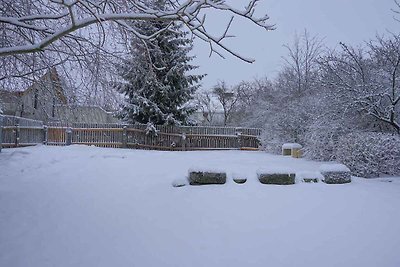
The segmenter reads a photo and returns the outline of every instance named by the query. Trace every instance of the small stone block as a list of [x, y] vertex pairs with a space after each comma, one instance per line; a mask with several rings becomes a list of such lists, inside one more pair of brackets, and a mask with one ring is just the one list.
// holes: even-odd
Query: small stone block
[[226, 173], [209, 172], [197, 171], [193, 171], [189, 173], [189, 181], [190, 185], [199, 185], [218, 184], [225, 184], [226, 182]]
[[351, 181], [351, 173], [349, 172], [324, 172], [322, 173], [324, 176], [324, 182], [327, 184], [341, 184], [350, 183]]
[[258, 177], [259, 181], [263, 184], [267, 184], [284, 185], [290, 185], [295, 184], [295, 174], [290, 174], [286, 173], [286, 174], [281, 173], [277, 173], [269, 174], [265, 173], [263, 174], [259, 174]]
[[234, 178], [233, 181], [238, 184], [243, 184], [248, 180], [245, 178]]
[[346, 165], [340, 164], [325, 164], [320, 166], [320, 169], [319, 167], [321, 173], [324, 177], [324, 182], [327, 184], [341, 184], [350, 183], [351, 181], [351, 174], [350, 169], [348, 169]]
[[177, 179], [178, 180], [174, 180], [172, 183], [172, 186], [178, 188], [178, 187], [182, 187], [187, 185], [187, 182], [185, 180]]
[[303, 182], [308, 183], [318, 183], [318, 178], [303, 178]]

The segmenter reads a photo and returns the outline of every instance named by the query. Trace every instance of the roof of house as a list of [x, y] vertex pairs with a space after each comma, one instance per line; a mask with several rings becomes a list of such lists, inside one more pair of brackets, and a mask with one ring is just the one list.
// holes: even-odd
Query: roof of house
[[67, 104], [67, 99], [64, 93], [64, 91], [62, 87], [59, 75], [55, 67], [53, 67], [48, 70], [39, 80], [34, 82], [31, 86], [22, 91], [15, 91], [1, 90], [0, 88], [0, 95], [3, 100], [7, 102], [27, 94], [36, 88], [38, 87], [36, 86], [44, 83], [44, 84], [50, 81], [54, 88], [57, 96], [61, 101], [63, 104]]

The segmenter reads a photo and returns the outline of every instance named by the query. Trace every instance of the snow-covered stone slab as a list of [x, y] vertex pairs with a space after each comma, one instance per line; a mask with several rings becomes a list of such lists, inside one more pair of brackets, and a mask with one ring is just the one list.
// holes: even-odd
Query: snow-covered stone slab
[[325, 178], [324, 177], [320, 172], [307, 171], [304, 171], [300, 172], [296, 172], [296, 181], [308, 183], [317, 183]]
[[297, 143], [286, 143], [282, 145], [282, 155], [287, 156], [291, 156], [296, 158], [300, 158], [301, 157], [301, 153], [302, 145], [301, 145]]
[[219, 184], [225, 184], [226, 182], [226, 178], [227, 176], [225, 172], [219, 172], [201, 171], [199, 170], [195, 171], [191, 170], [190, 172], [189, 170], [189, 175], [188, 179], [190, 185], [198, 185]]
[[259, 180], [262, 184], [266, 184], [285, 185], [290, 185], [295, 184], [295, 176], [294, 172], [289, 172], [286, 170], [266, 170], [264, 171], [258, 171], [257, 175]]
[[328, 184], [339, 184], [350, 183], [351, 181], [351, 174], [350, 169], [346, 166], [342, 164], [324, 164], [320, 166], [319, 170], [324, 177], [324, 182]]

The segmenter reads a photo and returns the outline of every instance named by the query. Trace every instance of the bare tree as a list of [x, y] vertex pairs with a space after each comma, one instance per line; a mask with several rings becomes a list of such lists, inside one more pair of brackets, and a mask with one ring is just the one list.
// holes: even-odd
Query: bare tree
[[359, 48], [354, 48], [341, 43], [342, 51], [338, 53], [326, 57], [322, 65], [325, 70], [325, 74], [323, 78], [326, 85], [334, 90], [335, 94], [335, 98], [339, 99], [342, 104], [347, 106], [342, 110], [347, 110], [348, 114], [356, 112], [370, 116], [383, 125], [389, 126], [400, 134], [400, 103], [400, 36], [393, 35], [389, 38], [377, 37], [375, 41], [369, 41], [367, 49]]
[[234, 89], [228, 87], [224, 81], [220, 82], [214, 87], [212, 91], [213, 93], [217, 98], [222, 107], [223, 111], [224, 119], [224, 126], [225, 126], [229, 123], [234, 112], [234, 110], [239, 99], [239, 95], [237, 93]]
[[[129, 32], [142, 39], [150, 39], [161, 32], [156, 32], [147, 36], [143, 35], [125, 21], [132, 20], [157, 20], [170, 22], [179, 21], [186, 25], [191, 32], [202, 40], [210, 44], [211, 51], [218, 53], [214, 48], [215, 45], [247, 62], [253, 62], [253, 60], [243, 57], [223, 44], [223, 40], [230, 37], [229, 30], [235, 16], [242, 17], [267, 30], [272, 30], [274, 26], [267, 24], [268, 16], [259, 18], [254, 16], [256, 5], [261, 0], [251, 0], [244, 10], [238, 10], [230, 6], [223, 0], [205, 0], [201, 1], [195, 0], [180, 1], [180, 0], [169, 1], [168, 10], [154, 10], [143, 0], [134, 1], [120, 0], [99, 1], [87, 0], [32, 0], [20, 3], [10, 0], [2, 1], [0, 21], [6, 37], [0, 50], [0, 56], [14, 55], [27, 53], [40, 52], [53, 49], [57, 41], [66, 42], [75, 49], [83, 42], [91, 42], [90, 38], [78, 31], [93, 25], [99, 27], [99, 33], [104, 34], [103, 24], [110, 21], [114, 22]], [[225, 31], [219, 36], [212, 35], [207, 29], [206, 16], [204, 12], [209, 9], [219, 10], [233, 14], [226, 27]], [[160, 31], [169, 30], [168, 26]]]
[[252, 118], [254, 114], [255, 110], [255, 104], [259, 102], [263, 97], [265, 93], [264, 91], [271, 85], [267, 78], [257, 79], [251, 82], [243, 81], [236, 85], [232, 89], [236, 95], [237, 101], [235, 105], [234, 110], [230, 116], [230, 123], [237, 125], [244, 126], [252, 126], [252, 122], [250, 118]]
[[376, 92], [375, 100], [373, 103], [367, 102], [368, 113], [377, 119], [394, 127], [400, 135], [400, 35], [392, 35], [391, 38], [385, 38], [378, 36], [376, 42], [370, 42], [369, 47], [371, 51], [370, 55], [375, 65], [374, 71]]
[[210, 125], [214, 123], [214, 117], [218, 110], [218, 106], [217, 106], [215, 101], [214, 100], [212, 92], [208, 91], [204, 91], [202, 92], [198, 92], [195, 97], [194, 100], [195, 104], [197, 107], [199, 111], [201, 111], [203, 117], [206, 123]]
[[322, 51], [322, 40], [317, 36], [311, 36], [306, 29], [300, 36], [296, 35], [295, 36], [293, 45], [284, 45], [288, 51], [288, 56], [284, 58], [286, 65], [286, 70], [282, 74], [286, 75], [285, 80], [294, 82], [293, 88], [298, 95], [303, 93], [309, 90], [313, 83], [316, 77], [316, 69], [318, 66], [317, 60]]

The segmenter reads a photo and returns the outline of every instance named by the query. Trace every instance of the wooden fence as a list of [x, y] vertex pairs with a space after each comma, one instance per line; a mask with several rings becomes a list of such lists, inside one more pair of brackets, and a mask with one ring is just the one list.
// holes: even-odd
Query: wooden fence
[[0, 116], [0, 146], [5, 148], [9, 147], [28, 146], [35, 145], [39, 143], [42, 143], [45, 138], [44, 133], [44, 127], [43, 122], [29, 119], [16, 117], [12, 116]]
[[95, 145], [101, 147], [126, 148], [151, 149], [160, 150], [207, 150], [234, 149], [257, 150], [259, 146], [259, 136], [262, 130], [254, 128], [222, 127], [161, 126], [159, 125], [154, 129], [150, 129], [145, 125], [141, 124], [127, 125], [121, 124], [69, 123], [51, 122], [45, 125], [40, 121], [36, 121], [22, 118], [7, 116], [3, 116], [3, 123], [0, 129], [0, 137], [2, 128], [4, 137], [0, 138], [0, 146], [9, 147], [27, 146], [42, 143], [49, 145], [63, 146], [73, 144]]

